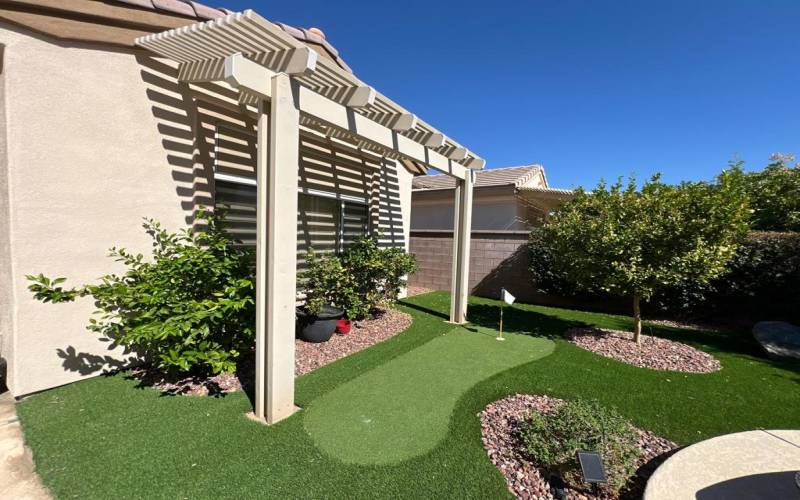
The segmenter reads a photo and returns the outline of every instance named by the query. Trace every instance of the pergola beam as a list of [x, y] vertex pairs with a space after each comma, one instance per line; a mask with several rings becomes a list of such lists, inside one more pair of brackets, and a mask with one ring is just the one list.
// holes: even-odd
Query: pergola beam
[[431, 148], [439, 148], [444, 146], [446, 142], [446, 137], [441, 133], [432, 133], [424, 140], [424, 145]]
[[357, 108], [366, 107], [375, 103], [376, 93], [375, 89], [369, 86], [359, 86], [354, 89], [352, 93], [348, 98], [346, 102], [346, 107]]
[[417, 118], [414, 114], [410, 113], [404, 113], [397, 116], [392, 125], [391, 129], [395, 131], [402, 132], [407, 131], [415, 127], [417, 122]]
[[[297, 85], [296, 97], [301, 112], [325, 124], [365, 140], [381, 149], [420, 163], [442, 172], [461, 179], [469, 172], [468, 168], [433, 150], [346, 107], [303, 86]], [[225, 81], [237, 88], [266, 99], [270, 99], [270, 82], [276, 73], [261, 65], [248, 59], [241, 54], [235, 54], [225, 59]]]

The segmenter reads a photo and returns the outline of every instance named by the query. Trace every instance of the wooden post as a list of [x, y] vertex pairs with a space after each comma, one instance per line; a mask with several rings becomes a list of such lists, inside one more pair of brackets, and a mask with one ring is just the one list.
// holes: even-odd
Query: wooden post
[[452, 289], [450, 322], [461, 324], [466, 322], [467, 306], [467, 301], [469, 293], [469, 263], [470, 257], [471, 223], [473, 184], [473, 172], [467, 171], [464, 179], [456, 179], [454, 216], [453, 251]]
[[[257, 263], [265, 268], [263, 273], [257, 273], [257, 317], [262, 319], [257, 324], [256, 410], [255, 416], [271, 425], [294, 413], [294, 349], [295, 327], [297, 227], [299, 151], [299, 111], [296, 105], [294, 84], [288, 75], [280, 73], [272, 77], [268, 140], [267, 148], [263, 148], [265, 118], [262, 112], [259, 121], [259, 163], [268, 158], [266, 187], [259, 180], [258, 195], [259, 203], [266, 195], [266, 210], [259, 209], [259, 216], [266, 215], [266, 223], [258, 224], [259, 235], [266, 233], [266, 242], [260, 236], [256, 246], [266, 247], [266, 259]], [[264, 258], [263, 251], [258, 253], [259, 258]]]

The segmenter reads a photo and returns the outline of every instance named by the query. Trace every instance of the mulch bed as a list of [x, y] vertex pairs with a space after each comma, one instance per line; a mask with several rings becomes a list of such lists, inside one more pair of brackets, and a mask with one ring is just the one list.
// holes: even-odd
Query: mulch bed
[[[346, 356], [388, 339], [408, 328], [412, 322], [411, 315], [394, 309], [379, 310], [374, 318], [353, 323], [350, 333], [346, 335], [336, 334], [327, 342], [317, 344], [295, 339], [295, 375], [300, 376]], [[206, 395], [217, 396], [251, 386], [254, 372], [254, 354], [242, 358], [235, 373], [212, 376], [171, 376], [146, 365], [132, 369], [131, 376], [144, 386], [152, 386], [169, 395]]]
[[633, 343], [633, 333], [592, 328], [573, 328], [567, 331], [567, 335], [571, 342], [591, 352], [639, 367], [660, 370], [664, 370], [693, 373], [711, 373], [721, 369], [721, 365], [718, 360], [709, 354], [682, 343], [658, 337], [641, 335], [641, 344]]
[[[559, 405], [564, 404], [563, 400], [542, 395], [528, 395], [518, 394], [491, 403], [479, 415], [481, 423], [483, 445], [491, 461], [499, 470], [505, 478], [509, 491], [518, 499], [553, 499], [544, 471], [540, 470], [524, 452], [519, 435], [520, 424], [534, 411], [546, 414], [552, 413]], [[639, 446], [643, 453], [636, 464], [638, 470], [618, 497], [602, 490], [596, 495], [589, 489], [580, 489], [568, 486], [565, 490], [567, 499], [595, 499], [640, 498], [647, 480], [659, 465], [678, 449], [678, 445], [670, 441], [643, 430], [635, 429], [639, 436]]]

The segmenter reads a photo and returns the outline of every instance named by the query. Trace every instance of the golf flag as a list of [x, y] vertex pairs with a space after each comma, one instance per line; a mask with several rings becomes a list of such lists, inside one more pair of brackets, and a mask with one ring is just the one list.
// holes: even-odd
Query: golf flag
[[501, 288], [501, 299], [506, 303], [509, 305], [513, 304], [515, 300], [515, 297], [504, 288]]

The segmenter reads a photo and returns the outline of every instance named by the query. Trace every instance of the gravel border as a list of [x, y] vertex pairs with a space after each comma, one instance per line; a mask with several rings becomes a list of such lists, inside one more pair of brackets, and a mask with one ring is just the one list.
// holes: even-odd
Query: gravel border
[[423, 294], [430, 293], [436, 290], [430, 288], [419, 286], [408, 286], [406, 292], [406, 297], [410, 297]]
[[[518, 499], [553, 499], [550, 490], [550, 485], [536, 465], [522, 452], [522, 448], [518, 435], [519, 428], [524, 419], [534, 411], [549, 414], [565, 401], [544, 395], [533, 395], [517, 394], [491, 403], [479, 414], [481, 425], [483, 445], [491, 461], [505, 478], [509, 491]], [[678, 449], [678, 444], [657, 436], [650, 432], [634, 428], [639, 436], [639, 446], [643, 453], [641, 458], [636, 462], [637, 471], [630, 481], [628, 487], [617, 497], [601, 490], [598, 497], [590, 489], [565, 488], [566, 498], [586, 500], [593, 499], [640, 498], [644, 490], [647, 480], [657, 467]]]
[[[413, 323], [410, 315], [395, 309], [385, 309], [377, 312], [374, 318], [353, 323], [350, 333], [345, 335], [334, 334], [328, 342], [320, 343], [310, 343], [295, 339], [295, 375], [300, 376], [349, 355], [388, 339], [405, 330]], [[254, 355], [250, 353], [241, 360], [235, 373], [212, 376], [170, 376], [145, 365], [131, 370], [131, 376], [144, 386], [151, 386], [168, 395], [218, 396], [227, 393], [237, 391], [252, 384], [254, 369]]]
[[567, 331], [567, 336], [572, 343], [591, 352], [642, 368], [692, 373], [710, 373], [722, 369], [720, 362], [711, 355], [686, 344], [654, 336], [641, 335], [641, 344], [633, 343], [633, 333], [611, 330], [605, 330], [594, 328], [573, 328]]

